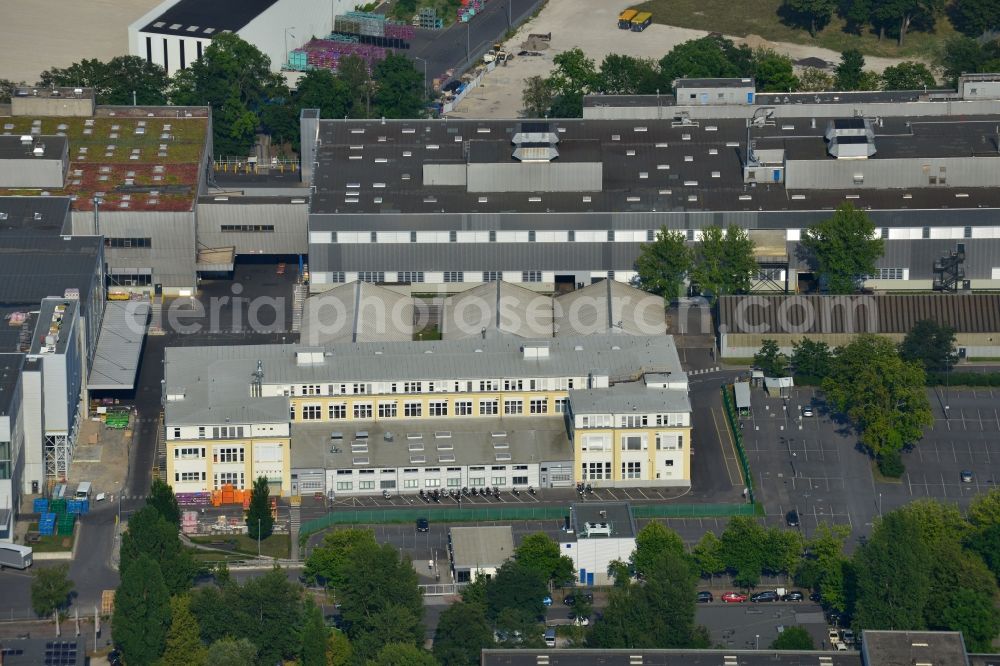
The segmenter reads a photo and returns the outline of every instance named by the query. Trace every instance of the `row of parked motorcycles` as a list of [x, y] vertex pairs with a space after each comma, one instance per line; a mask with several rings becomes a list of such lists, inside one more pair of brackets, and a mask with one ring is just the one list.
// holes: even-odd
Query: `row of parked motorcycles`
[[[443, 499], [450, 498], [460, 502], [462, 497], [492, 497], [499, 499], [502, 491], [494, 485], [493, 487], [472, 488], [464, 487], [460, 490], [454, 489], [442, 491], [438, 489], [425, 492], [422, 488], [417, 495], [426, 503], [439, 503]], [[522, 491], [514, 487], [510, 492], [515, 496], [519, 496]], [[534, 496], [536, 492], [534, 488], [530, 486], [526, 489], [530, 495]], [[391, 495], [388, 490], [383, 491], [383, 497], [389, 499]]]

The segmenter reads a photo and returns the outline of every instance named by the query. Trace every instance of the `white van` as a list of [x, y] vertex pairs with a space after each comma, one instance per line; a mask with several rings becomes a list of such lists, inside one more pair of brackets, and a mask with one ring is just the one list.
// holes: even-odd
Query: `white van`
[[89, 499], [91, 492], [91, 482], [87, 481], [83, 481], [78, 484], [74, 499], [79, 500], [85, 500]]

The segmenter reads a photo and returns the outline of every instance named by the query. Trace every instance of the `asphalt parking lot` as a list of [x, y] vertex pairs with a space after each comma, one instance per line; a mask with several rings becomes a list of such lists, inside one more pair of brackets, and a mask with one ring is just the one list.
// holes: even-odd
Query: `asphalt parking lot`
[[[877, 484], [884, 503], [883, 510], [910, 500], [930, 497], [965, 508], [974, 496], [993, 488], [1000, 476], [1000, 392], [995, 389], [974, 389], [931, 390], [931, 403], [935, 418], [933, 427], [927, 430], [924, 439], [902, 457], [907, 470], [899, 484]], [[962, 482], [960, 473], [965, 470], [972, 472], [972, 482]]]
[[[902, 456], [907, 470], [899, 482], [878, 482], [873, 474], [871, 458], [857, 445], [857, 437], [843, 422], [830, 416], [815, 388], [795, 388], [788, 400], [769, 398], [760, 389], [753, 389], [751, 414], [742, 419], [744, 440], [759, 498], [767, 508], [766, 523], [774, 525], [784, 524], [786, 513], [794, 508], [800, 516], [801, 528], [808, 536], [820, 522], [849, 525], [855, 538], [869, 533], [875, 517], [919, 498], [933, 498], [965, 507], [975, 495], [993, 487], [1000, 476], [1000, 394], [994, 389], [929, 390], [935, 421], [922, 440]], [[960, 477], [962, 470], [972, 471], [972, 482], [963, 483]], [[815, 409], [812, 417], [800, 416], [807, 405]]]

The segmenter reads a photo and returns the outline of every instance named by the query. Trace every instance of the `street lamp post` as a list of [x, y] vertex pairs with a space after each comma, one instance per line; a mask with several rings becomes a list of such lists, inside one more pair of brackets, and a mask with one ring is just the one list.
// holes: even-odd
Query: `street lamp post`
[[426, 59], [418, 56], [413, 56], [415, 60], [420, 60], [423, 64], [423, 70], [424, 90], [426, 96], [428, 93], [427, 64]]
[[759, 640], [760, 636], [761, 635], [757, 634], [755, 636], [755, 649], [758, 650], [759, 650]]
[[[290, 30], [297, 29], [293, 26], [283, 28], [284, 37], [284, 41], [283, 64], [288, 62], [288, 52], [289, 54], [287, 43], [288, 35]], [[296, 37], [292, 34], [293, 39]]]

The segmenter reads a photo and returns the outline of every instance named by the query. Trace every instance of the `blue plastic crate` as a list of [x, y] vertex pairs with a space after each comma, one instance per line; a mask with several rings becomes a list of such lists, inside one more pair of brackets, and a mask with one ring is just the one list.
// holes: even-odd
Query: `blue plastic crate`
[[33, 513], [44, 513], [48, 512], [49, 504], [48, 498], [35, 498], [33, 501]]

